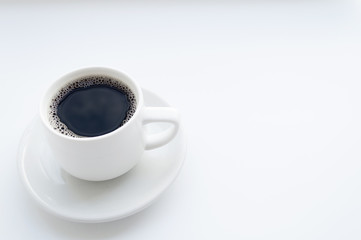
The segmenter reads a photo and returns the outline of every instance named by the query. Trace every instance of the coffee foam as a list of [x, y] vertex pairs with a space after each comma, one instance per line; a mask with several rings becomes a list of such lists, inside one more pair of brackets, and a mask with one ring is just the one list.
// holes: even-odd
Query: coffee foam
[[56, 95], [52, 98], [49, 111], [49, 122], [52, 127], [57, 131], [65, 135], [77, 138], [83, 138], [84, 136], [77, 135], [73, 132], [63, 123], [62, 123], [57, 114], [57, 108], [60, 102], [73, 90], [81, 88], [84, 88], [95, 85], [105, 85], [110, 86], [119, 90], [125, 93], [128, 97], [130, 104], [130, 109], [128, 110], [126, 118], [123, 121], [120, 127], [126, 123], [133, 115], [136, 109], [136, 99], [134, 94], [129, 87], [122, 83], [110, 77], [101, 75], [93, 75], [91, 76], [84, 77], [74, 80], [73, 82], [69, 83], [59, 90]]

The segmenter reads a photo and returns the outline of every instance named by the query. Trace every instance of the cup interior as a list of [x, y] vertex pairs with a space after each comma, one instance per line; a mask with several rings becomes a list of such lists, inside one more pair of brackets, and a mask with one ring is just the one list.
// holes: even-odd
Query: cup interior
[[[128, 76], [121, 72], [107, 68], [96, 67], [92, 68], [87, 68], [78, 70], [65, 75], [53, 83], [44, 94], [42, 101], [40, 105], [40, 112], [41, 118], [44, 124], [53, 132], [60, 135], [65, 137], [69, 137], [57, 131], [53, 127], [50, 122], [50, 112], [51, 106], [53, 102], [54, 97], [57, 96], [62, 89], [70, 84], [71, 84], [87, 77], [100, 76], [107, 77], [120, 83], [127, 86], [134, 95], [136, 100], [135, 110], [131, 118], [122, 126], [117, 129], [120, 129], [131, 121], [139, 111], [139, 107], [143, 101], [140, 87]], [[107, 133], [99, 136], [104, 136], [110, 133]]]

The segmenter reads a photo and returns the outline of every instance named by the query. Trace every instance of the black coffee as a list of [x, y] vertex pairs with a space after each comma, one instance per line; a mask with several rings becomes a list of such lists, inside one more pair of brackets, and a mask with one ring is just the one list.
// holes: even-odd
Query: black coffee
[[66, 135], [77, 137], [92, 137], [102, 135], [111, 132], [120, 127], [132, 116], [135, 110], [136, 103], [134, 95], [127, 86], [106, 76], [92, 76], [80, 79], [62, 88], [54, 98], [50, 107], [50, 121], [55, 130]]

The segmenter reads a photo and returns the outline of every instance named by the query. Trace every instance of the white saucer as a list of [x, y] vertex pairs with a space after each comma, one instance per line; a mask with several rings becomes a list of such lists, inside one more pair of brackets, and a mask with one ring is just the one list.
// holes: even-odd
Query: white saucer
[[[50, 213], [67, 220], [79, 222], [107, 222], [123, 218], [133, 214], [147, 207], [169, 187], [179, 173], [185, 158], [186, 146], [184, 134], [181, 127], [175, 138], [168, 144], [160, 148], [146, 152], [136, 167], [127, 173], [115, 179], [101, 182], [91, 182], [78, 179], [71, 176], [62, 170], [54, 159], [41, 131], [40, 119], [36, 117], [25, 132], [21, 141], [18, 156], [19, 169], [22, 180], [27, 190], [37, 203]], [[153, 93], [143, 90], [146, 106], [169, 106], [166, 102]], [[156, 132], [168, 126], [159, 123], [147, 125], [147, 131]]]

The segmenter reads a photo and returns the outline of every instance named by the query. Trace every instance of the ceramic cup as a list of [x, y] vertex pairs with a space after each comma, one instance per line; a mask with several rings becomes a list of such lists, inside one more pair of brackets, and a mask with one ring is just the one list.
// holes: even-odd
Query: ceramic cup
[[[44, 126], [45, 134], [51, 150], [62, 168], [70, 174], [78, 178], [91, 181], [99, 181], [111, 179], [119, 176], [125, 173], [135, 166], [138, 161], [142, 158], [144, 151], [156, 148], [168, 143], [177, 134], [179, 123], [179, 115], [176, 109], [169, 107], [146, 107], [144, 103], [142, 91], [138, 84], [124, 73], [112, 69], [95, 67], [82, 69], [70, 73], [60, 78], [49, 87], [42, 100], [40, 106], [40, 113], [42, 125]], [[87, 137], [77, 138], [65, 135], [59, 132], [52, 127], [50, 123], [49, 108], [53, 98], [62, 87], [80, 78], [96, 75], [107, 76], [121, 82], [129, 87], [136, 97], [136, 109], [133, 115], [124, 125], [109, 133], [94, 137]], [[172, 126], [159, 133], [147, 134], [144, 129], [144, 125], [155, 122], [168, 122]]]

